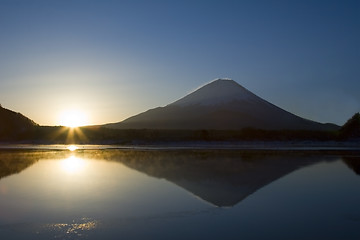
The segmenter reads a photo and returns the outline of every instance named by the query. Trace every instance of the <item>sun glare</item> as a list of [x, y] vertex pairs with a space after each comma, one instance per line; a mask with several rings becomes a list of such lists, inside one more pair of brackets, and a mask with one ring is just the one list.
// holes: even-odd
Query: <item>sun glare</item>
[[72, 156], [68, 158], [63, 160], [61, 163], [62, 168], [65, 172], [69, 174], [73, 174], [81, 172], [84, 168], [85, 166], [85, 162], [83, 159], [75, 157], [76, 156]]
[[74, 145], [71, 145], [67, 147], [68, 150], [73, 151], [77, 150], [78, 148], [78, 147]]
[[69, 111], [64, 111], [60, 116], [59, 123], [60, 121], [60, 125], [73, 128], [86, 125], [88, 124], [88, 119], [86, 115], [86, 114], [81, 111], [77, 110], [67, 110]]

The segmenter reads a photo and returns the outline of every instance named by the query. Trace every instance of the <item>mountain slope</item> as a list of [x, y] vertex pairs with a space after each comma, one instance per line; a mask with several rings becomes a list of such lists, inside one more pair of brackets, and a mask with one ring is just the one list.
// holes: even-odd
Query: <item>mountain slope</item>
[[6, 139], [10, 139], [20, 133], [31, 129], [37, 125], [35, 122], [21, 114], [4, 108], [0, 105], [0, 140]]
[[182, 98], [164, 107], [160, 107], [152, 109], [129, 118], [119, 123], [109, 124], [105, 125], [106, 127], [124, 129], [228, 129], [235, 130], [249, 127], [263, 129], [279, 130], [286, 129], [296, 130], [300, 129], [313, 130], [336, 130], [337, 126], [329, 124], [322, 124], [301, 118], [282, 109], [266, 101], [252, 93], [234, 81], [227, 79], [217, 79]]
[[341, 127], [340, 131], [340, 135], [342, 138], [353, 139], [360, 139], [360, 113], [356, 113]]

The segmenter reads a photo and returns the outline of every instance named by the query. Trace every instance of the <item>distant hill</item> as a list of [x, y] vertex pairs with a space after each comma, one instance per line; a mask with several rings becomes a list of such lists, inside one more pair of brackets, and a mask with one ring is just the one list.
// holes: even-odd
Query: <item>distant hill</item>
[[0, 140], [5, 140], [14, 138], [17, 135], [21, 133], [29, 130], [36, 126], [38, 126], [35, 122], [21, 114], [2, 107], [0, 104]]
[[339, 126], [332, 124], [324, 124], [302, 118], [284, 110], [272, 104], [257, 96], [243, 87], [233, 80], [225, 79], [217, 79], [182, 98], [164, 107], [155, 108], [131, 117], [121, 122], [104, 125], [105, 127], [119, 129], [204, 129], [227, 130], [237, 130], [245, 128], [253, 128], [271, 130], [338, 130]]
[[356, 113], [342, 126], [339, 132], [340, 132], [340, 136], [343, 138], [352, 139], [360, 139], [360, 113]]

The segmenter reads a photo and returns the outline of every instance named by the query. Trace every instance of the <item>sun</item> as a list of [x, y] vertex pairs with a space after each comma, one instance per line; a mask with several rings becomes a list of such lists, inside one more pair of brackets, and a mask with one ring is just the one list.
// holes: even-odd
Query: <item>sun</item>
[[67, 111], [63, 111], [60, 115], [59, 120], [60, 125], [63, 126], [74, 128], [87, 125], [89, 124], [87, 115], [83, 112], [79, 110], [65, 110]]

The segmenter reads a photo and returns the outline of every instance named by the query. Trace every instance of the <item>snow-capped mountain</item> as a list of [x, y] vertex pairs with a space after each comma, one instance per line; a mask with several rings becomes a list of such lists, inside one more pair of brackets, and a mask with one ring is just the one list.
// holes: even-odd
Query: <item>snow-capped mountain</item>
[[104, 125], [109, 128], [132, 129], [218, 129], [235, 130], [249, 127], [253, 128], [278, 130], [287, 129], [325, 130], [336, 129], [337, 126], [330, 124], [322, 124], [299, 117], [280, 108], [268, 102], [249, 91], [231, 79], [216, 79], [182, 98], [164, 107], [160, 107], [152, 109], [129, 118], [121, 122]]
[[261, 99], [231, 79], [217, 79], [204, 86], [199, 88], [193, 92], [169, 105], [172, 106], [178, 106], [182, 107], [198, 105], [201, 106], [218, 106], [237, 101], [248, 102], [258, 102], [263, 100]]

